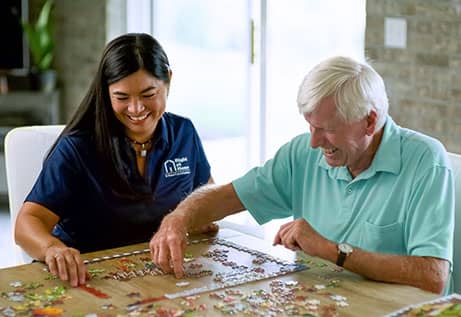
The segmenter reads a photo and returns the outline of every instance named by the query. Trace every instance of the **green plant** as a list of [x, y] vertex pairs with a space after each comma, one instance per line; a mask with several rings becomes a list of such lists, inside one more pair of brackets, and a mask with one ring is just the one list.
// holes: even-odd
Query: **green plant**
[[34, 67], [41, 71], [49, 69], [53, 60], [54, 54], [54, 43], [52, 35], [52, 28], [51, 13], [54, 6], [53, 0], [46, 0], [39, 14], [37, 21], [33, 23], [22, 22], [22, 26], [27, 38], [32, 58], [32, 62]]

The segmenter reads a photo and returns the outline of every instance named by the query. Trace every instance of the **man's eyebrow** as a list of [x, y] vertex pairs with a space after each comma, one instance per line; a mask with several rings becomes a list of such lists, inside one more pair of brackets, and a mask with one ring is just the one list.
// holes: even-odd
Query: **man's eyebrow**
[[308, 121], [309, 125], [310, 126], [311, 126], [316, 129], [321, 129], [327, 131], [332, 131], [336, 129], [336, 126], [330, 124], [326, 124], [328, 125], [322, 127], [318, 126], [316, 126], [312, 124], [309, 122]]

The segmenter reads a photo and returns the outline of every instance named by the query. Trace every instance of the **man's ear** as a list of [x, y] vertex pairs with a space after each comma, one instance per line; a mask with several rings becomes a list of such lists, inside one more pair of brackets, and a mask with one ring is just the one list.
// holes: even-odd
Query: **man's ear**
[[375, 133], [377, 121], [378, 121], [378, 117], [376, 112], [375, 110], [371, 110], [367, 117], [367, 121], [366, 134], [371, 136], [372, 135]]

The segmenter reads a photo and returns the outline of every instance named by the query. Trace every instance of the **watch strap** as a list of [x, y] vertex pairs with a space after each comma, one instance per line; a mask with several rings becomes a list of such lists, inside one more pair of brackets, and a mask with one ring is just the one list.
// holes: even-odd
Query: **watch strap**
[[343, 252], [340, 251], [339, 250], [337, 259], [336, 264], [337, 266], [341, 266], [341, 267], [343, 266], [347, 256], [347, 254]]

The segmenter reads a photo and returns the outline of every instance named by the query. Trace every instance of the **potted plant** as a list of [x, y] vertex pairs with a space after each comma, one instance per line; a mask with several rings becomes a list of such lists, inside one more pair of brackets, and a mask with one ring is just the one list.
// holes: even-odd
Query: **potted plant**
[[50, 68], [54, 57], [53, 27], [51, 18], [51, 14], [54, 6], [53, 0], [46, 0], [43, 5], [39, 13], [38, 18], [35, 23], [22, 22], [23, 30], [24, 30], [31, 54], [32, 66], [31, 72], [33, 80], [32, 80], [34, 88], [46, 91], [50, 91], [54, 89], [56, 84], [56, 72]]

